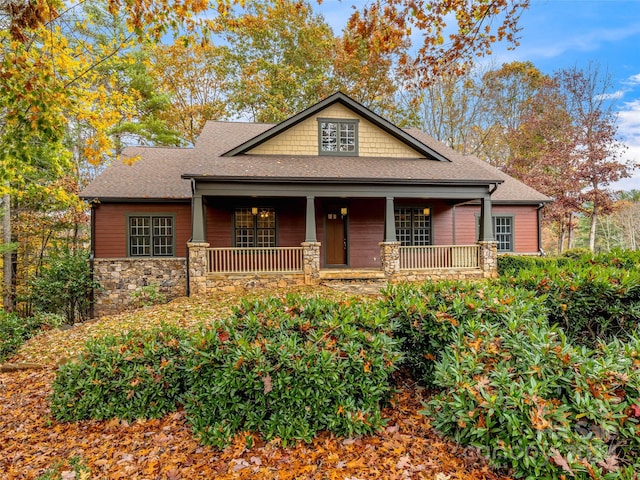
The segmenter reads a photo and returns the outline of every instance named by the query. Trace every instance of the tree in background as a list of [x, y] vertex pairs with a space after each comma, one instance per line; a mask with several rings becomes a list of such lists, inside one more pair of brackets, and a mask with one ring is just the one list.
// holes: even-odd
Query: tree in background
[[630, 176], [630, 171], [636, 166], [620, 162], [622, 146], [616, 137], [617, 133], [616, 119], [608, 95], [611, 85], [609, 75], [601, 74], [597, 66], [591, 65], [585, 70], [574, 68], [560, 71], [557, 75], [559, 85], [566, 99], [568, 111], [575, 125], [575, 139], [577, 160], [575, 176], [583, 186], [583, 211], [590, 219], [588, 247], [593, 251], [595, 247], [597, 221], [600, 216], [612, 213], [616, 193], [610, 189], [610, 185], [619, 180]]
[[193, 144], [207, 120], [223, 120], [232, 113], [227, 109], [226, 90], [230, 81], [227, 61], [229, 54], [226, 46], [217, 46], [207, 42], [202, 42], [194, 37], [179, 37], [170, 45], [155, 44], [148, 47], [153, 77], [157, 79], [162, 90], [169, 95], [169, 107], [161, 113], [160, 117], [173, 129], [179, 132], [186, 143]]
[[[3, 245], [18, 245], [18, 262], [14, 261], [16, 252], [5, 247], [3, 293], [5, 309], [12, 310], [15, 294], [16, 272], [24, 279], [37, 273], [42, 250], [48, 248], [47, 244], [31, 245], [35, 242], [51, 241], [49, 233], [35, 234], [14, 221], [19, 220], [28, 228], [43, 224], [24, 216], [29, 212], [43, 220], [57, 218], [64, 210], [70, 210], [76, 217], [80, 203], [77, 196], [78, 186], [68, 179], [78, 179], [79, 158], [92, 164], [100, 164], [114, 152], [116, 144], [112, 129], [128, 119], [139, 97], [132, 92], [113, 89], [112, 76], [106, 81], [100, 70], [129, 47], [135, 33], [127, 33], [125, 37], [114, 35], [104, 42], [96, 41], [96, 37], [79, 37], [80, 25], [90, 28], [93, 20], [78, 14], [79, 5], [58, 13], [64, 3], [53, 1], [22, 1], [16, 0], [0, 4], [0, 20], [5, 28], [0, 33], [0, 162], [0, 192], [3, 196]], [[113, 2], [111, 12], [114, 16], [120, 9], [133, 29], [144, 13], [131, 4], [117, 5]], [[79, 125], [84, 125], [87, 134], [81, 138], [82, 146], [75, 151], [70, 147], [74, 136], [67, 134]], [[157, 35], [166, 25], [157, 29], [151, 28], [149, 36]], [[59, 222], [58, 231], [66, 232], [66, 223]]]
[[241, 11], [221, 17], [216, 28], [228, 44], [228, 56], [226, 60], [230, 73], [227, 99], [234, 112], [253, 121], [270, 123], [279, 122], [319, 101], [329, 94], [328, 83], [333, 53], [333, 33], [323, 17], [314, 13], [310, 4], [304, 1], [276, 0], [269, 2], [248, 0]]

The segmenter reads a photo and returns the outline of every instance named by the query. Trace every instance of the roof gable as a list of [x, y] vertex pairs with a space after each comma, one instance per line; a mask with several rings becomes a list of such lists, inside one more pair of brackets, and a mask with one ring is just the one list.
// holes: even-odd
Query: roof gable
[[[340, 91], [298, 114], [278, 124], [223, 154], [228, 157], [244, 154], [318, 154], [317, 118], [356, 119], [360, 121], [359, 154], [363, 156], [376, 156], [414, 158], [425, 158], [441, 161], [450, 161], [443, 155], [363, 106], [341, 92]], [[283, 148], [295, 148], [284, 152]]]

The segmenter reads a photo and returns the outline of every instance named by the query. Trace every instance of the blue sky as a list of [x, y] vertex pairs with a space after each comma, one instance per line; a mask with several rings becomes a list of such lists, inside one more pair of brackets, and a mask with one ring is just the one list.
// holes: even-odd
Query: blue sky
[[[573, 67], [586, 68], [592, 62], [598, 65], [601, 72], [608, 72], [613, 85], [611, 91], [614, 108], [618, 114], [619, 139], [628, 147], [622, 158], [640, 162], [640, 0], [531, 0], [531, 7], [523, 13], [521, 19], [520, 46], [511, 51], [498, 46], [489, 61], [498, 65], [515, 60], [530, 61], [543, 72], [550, 74], [560, 69]], [[340, 32], [351, 12], [351, 5], [362, 6], [365, 2], [361, 0], [325, 0], [319, 9], [336, 33]], [[640, 169], [637, 169], [633, 178], [621, 181], [616, 187], [620, 189], [640, 189]]]

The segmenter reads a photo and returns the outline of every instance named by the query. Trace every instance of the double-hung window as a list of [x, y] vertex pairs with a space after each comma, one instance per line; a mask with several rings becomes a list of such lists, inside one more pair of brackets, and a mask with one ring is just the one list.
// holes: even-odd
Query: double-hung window
[[236, 209], [234, 217], [234, 242], [235, 246], [240, 248], [261, 247], [276, 247], [276, 218], [275, 209], [271, 208], [257, 208], [240, 208]]
[[173, 215], [155, 215], [137, 214], [128, 216], [128, 255], [134, 257], [165, 257], [174, 255], [175, 245], [175, 219]]
[[493, 221], [494, 237], [497, 243], [497, 250], [500, 252], [509, 252], [513, 251], [513, 217], [509, 216], [494, 216]]
[[[513, 215], [507, 215], [505, 216], [492, 216], [492, 224], [494, 240], [497, 242], [497, 251], [503, 253], [514, 251], [514, 219]], [[476, 226], [477, 238], [479, 238], [480, 226], [480, 216], [476, 214]]]
[[322, 155], [358, 155], [358, 120], [318, 119], [319, 137], [319, 153]]
[[396, 235], [398, 240], [402, 246], [423, 246], [431, 244], [431, 217], [429, 208], [396, 208], [395, 213]]

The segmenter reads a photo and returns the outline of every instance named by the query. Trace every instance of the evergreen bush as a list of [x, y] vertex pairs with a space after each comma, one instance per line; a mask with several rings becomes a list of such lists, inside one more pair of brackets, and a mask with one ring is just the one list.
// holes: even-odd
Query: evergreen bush
[[432, 387], [434, 366], [443, 353], [454, 340], [462, 322], [471, 324], [484, 320], [492, 320], [513, 314], [521, 316], [528, 315], [531, 310], [539, 312], [546, 311], [543, 298], [537, 298], [535, 294], [522, 289], [515, 289], [493, 284], [455, 281], [445, 282], [426, 282], [420, 285], [406, 284], [391, 285], [384, 290], [383, 308], [388, 309], [390, 316], [398, 325], [396, 334], [401, 341], [404, 358], [402, 364], [425, 386]]
[[61, 318], [55, 315], [39, 314], [32, 317], [24, 318], [20, 317], [14, 313], [0, 311], [0, 362], [2, 362], [17, 352], [17, 351], [24, 342], [44, 329], [49, 329], [57, 327], [62, 324]]
[[158, 418], [167, 413], [175, 411], [186, 389], [184, 370], [184, 345], [188, 334], [178, 327], [164, 326], [146, 331], [133, 331], [117, 336], [109, 336], [88, 342], [85, 351], [78, 360], [60, 366], [53, 384], [53, 393], [51, 397], [51, 410], [54, 417], [61, 421], [72, 421], [92, 418], [101, 420], [115, 418], [131, 420], [138, 418]]
[[375, 306], [361, 303], [337, 303], [328, 300], [290, 296], [285, 300], [277, 298], [252, 302], [244, 301], [226, 321], [206, 327], [194, 342], [187, 361], [190, 388], [185, 406], [192, 428], [203, 443], [224, 447], [237, 432], [250, 431], [259, 432], [267, 440], [279, 438], [284, 445], [293, 440], [309, 441], [321, 430], [328, 430], [338, 435], [349, 436], [374, 432], [386, 422], [381, 416], [381, 407], [392, 392], [390, 377], [400, 356], [387, 314]]
[[66, 318], [68, 323], [73, 323], [77, 320], [86, 320], [89, 314], [90, 294], [92, 289], [99, 288], [99, 284], [92, 279], [87, 252], [74, 253], [66, 249], [52, 255], [49, 259], [48, 265], [44, 266], [38, 277], [30, 282], [30, 298], [37, 312], [61, 314]]
[[435, 428], [462, 444], [476, 447], [497, 467], [510, 468], [517, 478], [577, 478], [630, 479], [640, 467], [640, 343], [637, 334], [626, 342], [615, 340], [608, 344], [600, 344], [596, 350], [571, 345], [559, 327], [549, 326], [544, 316], [530, 309], [527, 315], [510, 314], [501, 320], [464, 321], [456, 333], [456, 340], [444, 352], [434, 371], [434, 384], [442, 390], [428, 402], [424, 413], [430, 415]]

